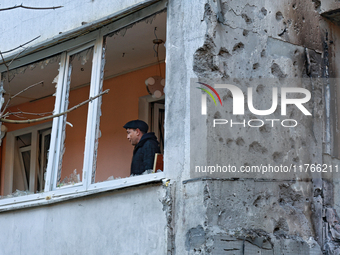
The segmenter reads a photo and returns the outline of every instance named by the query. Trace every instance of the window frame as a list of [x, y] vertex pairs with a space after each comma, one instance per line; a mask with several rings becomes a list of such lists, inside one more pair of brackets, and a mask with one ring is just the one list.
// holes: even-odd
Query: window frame
[[[37, 143], [37, 133], [41, 130], [45, 129], [50, 128], [52, 127], [51, 122], [46, 122], [37, 125], [25, 128], [12, 131], [7, 133], [6, 136], [6, 151], [5, 172], [6, 170], [5, 177], [5, 183], [8, 185], [5, 185], [5, 189], [7, 193], [11, 193], [10, 190], [12, 190], [13, 184], [14, 166], [15, 142], [15, 138], [22, 135], [29, 133], [33, 134], [32, 135], [31, 140], [34, 143], [30, 145], [33, 149], [34, 153], [31, 157], [32, 158], [36, 158], [37, 155], [35, 155], [37, 150], [36, 151]], [[35, 168], [34, 166], [35, 162], [31, 162], [31, 164], [30, 168]], [[32, 183], [32, 178], [34, 178], [34, 176], [30, 176], [30, 183]], [[9, 154], [9, 156], [7, 159], [7, 154]]]
[[[97, 121], [89, 121], [92, 120], [98, 120], [101, 105], [100, 97], [88, 103], [85, 144], [85, 148], [83, 161], [82, 182], [71, 186], [56, 187], [59, 158], [61, 152], [62, 136], [62, 130], [63, 116], [58, 117], [53, 119], [52, 124], [51, 138], [45, 184], [44, 192], [22, 196], [0, 199], [0, 212], [10, 210], [53, 203], [100, 192], [153, 182], [158, 182], [165, 178], [165, 172], [136, 176], [96, 183], [92, 183], [92, 176], [96, 158]], [[95, 96], [102, 90], [102, 73], [104, 69], [102, 65], [103, 61], [103, 41], [105, 36], [113, 32], [128, 26], [134, 23], [156, 14], [166, 9], [166, 1], [163, 0], [135, 12], [101, 28], [84, 35], [76, 38], [23, 57], [12, 62], [11, 69], [26, 65], [56, 54], [61, 54], [59, 73], [54, 110], [54, 114], [62, 112], [65, 104], [65, 95], [69, 56], [82, 50], [94, 46], [93, 55], [89, 98]], [[4, 72], [4, 66], [0, 66], [0, 73]], [[14, 157], [6, 152], [6, 157]]]

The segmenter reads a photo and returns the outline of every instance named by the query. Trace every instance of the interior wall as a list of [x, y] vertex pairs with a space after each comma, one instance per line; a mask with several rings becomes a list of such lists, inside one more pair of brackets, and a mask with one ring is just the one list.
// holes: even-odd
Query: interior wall
[[[159, 66], [155, 65], [116, 77], [105, 81], [103, 90], [110, 89], [109, 96], [103, 96], [102, 111], [102, 116], [100, 122], [100, 128], [102, 136], [99, 140], [97, 164], [96, 177], [96, 182], [106, 180], [109, 176], [120, 177], [126, 177], [130, 175], [130, 167], [133, 151], [133, 147], [126, 138], [126, 131], [122, 126], [127, 122], [134, 119], [138, 119], [138, 98], [142, 96], [148, 95], [145, 84], [145, 80], [151, 76], [158, 75], [159, 71]], [[165, 70], [165, 66], [163, 62], [160, 69]]]
[[[102, 115], [100, 121], [101, 138], [99, 138], [98, 154], [96, 176], [96, 182], [107, 180], [111, 175], [115, 178], [120, 177], [126, 177], [130, 175], [130, 166], [133, 152], [133, 148], [126, 137], [126, 132], [123, 126], [126, 122], [138, 118], [138, 98], [149, 94], [146, 89], [145, 80], [149, 77], [159, 74], [159, 66], [155, 65], [105, 80], [103, 86], [103, 90], [110, 89], [109, 94], [102, 97]], [[37, 101], [23, 104], [9, 109], [16, 112], [19, 109], [26, 112], [49, 112], [53, 111], [55, 97], [49, 97]], [[72, 149], [66, 148], [65, 152], [68, 156], [72, 151], [83, 151], [85, 136], [85, 132], [68, 127], [66, 136], [72, 136]], [[84, 100], [88, 97], [88, 87], [84, 87], [70, 92], [70, 107]], [[76, 153], [71, 156], [66, 158], [63, 162], [62, 179], [72, 173], [74, 168], [73, 161], [79, 161], [74, 158], [83, 157], [83, 154]], [[6, 147], [6, 137], [2, 144], [1, 186], [1, 195], [3, 195], [4, 183], [4, 169], [6, 157], [5, 149]], [[82, 122], [81, 117], [87, 112], [87, 107], [82, 107], [69, 114], [69, 116], [74, 125], [78, 120]], [[38, 124], [6, 124], [9, 132]], [[161, 66], [162, 70], [166, 70], [164, 62]]]

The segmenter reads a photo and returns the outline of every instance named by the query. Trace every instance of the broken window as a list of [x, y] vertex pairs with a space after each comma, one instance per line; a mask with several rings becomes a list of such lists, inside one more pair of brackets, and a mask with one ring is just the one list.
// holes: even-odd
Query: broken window
[[[103, 76], [103, 90], [110, 89], [110, 93], [102, 98], [100, 123], [96, 165], [92, 177], [92, 183], [96, 183], [116, 179], [124, 178], [130, 176], [130, 169], [133, 152], [133, 147], [127, 139], [126, 131], [122, 126], [130, 120], [138, 119], [142, 119], [149, 124], [149, 132], [155, 132], [162, 148], [164, 143], [164, 98], [165, 64], [165, 49], [164, 45], [166, 32], [166, 13], [160, 13], [131, 26], [112, 33], [104, 37], [105, 45], [105, 64]], [[147, 106], [139, 104], [139, 98], [145, 96], [154, 100], [149, 101]], [[154, 79], [155, 76], [155, 85], [151, 84], [148, 89], [146, 80]], [[145, 110], [150, 112], [145, 119], [139, 114]], [[159, 104], [153, 104], [151, 105], [151, 101], [159, 101]], [[155, 39], [159, 44], [154, 43]], [[155, 88], [150, 89], [151, 85]], [[157, 90], [156, 95], [153, 93]]]
[[[51, 123], [45, 123], [43, 124], [13, 131], [8, 133], [6, 152], [8, 154], [13, 153], [11, 162], [6, 162], [8, 164], [10, 163], [8, 170], [5, 174], [11, 174], [12, 183], [6, 183], [9, 187], [7, 188], [13, 192], [8, 192], [7, 197], [31, 194], [44, 191], [48, 153], [50, 141]], [[6, 157], [6, 161], [10, 158]]]
[[[62, 151], [60, 158], [57, 181], [57, 187], [61, 187], [67, 185], [73, 185], [82, 181], [83, 165], [85, 145], [85, 141], [88, 107], [86, 105], [63, 116], [63, 136], [64, 142], [62, 146]], [[66, 80], [65, 93], [64, 97], [65, 101], [61, 110], [64, 111], [77, 105], [89, 98], [89, 91], [91, 79], [92, 62], [93, 54], [93, 46], [78, 53], [70, 55], [68, 59], [68, 66]]]
[[[126, 18], [128, 26], [118, 31], [116, 24], [110, 24], [100, 29], [48, 49], [47, 53], [57, 52], [58, 54], [35, 62], [42, 53], [25, 56], [23, 60], [15, 61], [16, 68], [2, 72], [1, 80], [5, 90], [5, 105], [8, 100], [6, 119], [20, 121], [48, 116], [52, 118], [40, 120], [36, 123], [26, 123], [22, 124], [4, 123], [8, 130], [2, 144], [2, 161], [1, 174], [4, 178], [0, 196], [8, 198], [0, 200], [0, 206], [8, 206], [19, 201], [46, 200], [80, 192], [86, 192], [103, 187], [108, 188], [120, 186], [119, 182], [103, 182], [108, 180], [129, 177], [133, 148], [126, 138], [126, 131], [122, 126], [127, 122], [134, 119], [142, 119], [149, 124], [149, 131], [155, 132], [162, 147], [164, 143], [164, 116], [165, 42], [166, 13], [158, 9], [159, 14], [150, 16], [146, 20], [140, 21], [139, 13]], [[134, 179], [124, 180], [124, 184], [146, 182], [151, 178]], [[147, 98], [146, 104], [140, 104], [141, 98]], [[111, 89], [109, 94], [101, 96], [107, 89]], [[152, 180], [159, 178], [163, 175], [153, 175]], [[30, 57], [35, 60], [29, 63]], [[152, 79], [158, 82], [152, 84]], [[147, 115], [141, 113], [147, 111]]]
[[[7, 127], [6, 143], [2, 145], [3, 149], [3, 164], [1, 169], [5, 180], [2, 196], [8, 197], [30, 194], [44, 191], [48, 153], [50, 140], [51, 122], [47, 122], [42, 124], [15, 124], [7, 123], [3, 124]], [[38, 62], [23, 66], [10, 71], [2, 72], [2, 80], [5, 92], [4, 96], [5, 100], [3, 107], [9, 118], [13, 120], [25, 120], [43, 117], [52, 114], [54, 108], [55, 98], [53, 95], [55, 92], [55, 78], [58, 74], [60, 55], [58, 55]]]

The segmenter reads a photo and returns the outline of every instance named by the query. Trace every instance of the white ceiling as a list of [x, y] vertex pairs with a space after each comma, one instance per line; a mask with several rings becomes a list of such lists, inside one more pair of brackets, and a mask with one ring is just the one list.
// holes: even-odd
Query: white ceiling
[[[136, 24], [129, 28], [121, 30], [111, 36], [107, 36], [106, 51], [106, 62], [104, 72], [104, 77], [109, 78], [154, 64], [158, 62], [154, 49], [154, 45], [153, 40], [157, 38], [166, 41], [166, 13], [160, 13]], [[27, 87], [43, 80], [43, 84], [38, 85], [22, 93], [11, 101], [11, 106], [17, 105], [49, 96], [55, 93], [55, 83], [52, 82], [58, 74], [59, 62], [59, 58], [55, 57], [17, 70], [14, 78], [10, 83], [10, 88], [7, 81], [4, 82], [4, 88], [7, 93], [13, 95]], [[73, 62], [72, 72], [71, 87], [80, 87], [88, 85], [90, 80], [90, 72], [92, 64], [91, 58], [84, 66], [76, 58]], [[159, 44], [159, 59], [162, 63], [165, 59], [165, 49], [164, 44]], [[164, 76], [164, 70], [162, 72]]]

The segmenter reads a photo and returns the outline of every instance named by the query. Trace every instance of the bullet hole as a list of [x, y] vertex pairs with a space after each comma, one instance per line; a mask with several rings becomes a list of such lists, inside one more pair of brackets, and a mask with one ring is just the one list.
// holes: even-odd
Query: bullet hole
[[223, 47], [221, 47], [219, 52], [218, 55], [223, 57], [226, 58], [230, 57], [231, 55], [227, 49]]
[[296, 3], [295, 2], [292, 6], [292, 7], [295, 11], [296, 7]]
[[273, 233], [274, 235], [283, 236], [287, 234], [288, 231], [289, 233], [289, 227], [287, 222], [284, 218], [280, 218], [279, 220], [275, 222]]
[[260, 94], [262, 94], [264, 91], [264, 86], [261, 84], [256, 87], [256, 92]]
[[238, 137], [236, 141], [236, 144], [239, 146], [243, 146], [245, 144], [244, 140], [240, 137]]
[[276, 20], [279, 21], [283, 19], [283, 16], [281, 12], [279, 10], [276, 14]]
[[299, 157], [295, 157], [294, 159], [293, 157], [293, 162], [298, 163], [299, 161]]
[[262, 14], [265, 16], [267, 15], [267, 11], [263, 6], [261, 9]]
[[261, 145], [261, 144], [257, 142], [254, 142], [250, 144], [249, 147], [249, 151], [255, 153], [261, 153], [263, 154], [268, 152], [266, 148]]
[[258, 69], [260, 65], [258, 64], [260, 63], [257, 63], [253, 64], [253, 70], [254, 70]]
[[271, 67], [271, 72], [272, 74], [280, 79], [286, 78], [287, 74], [284, 74], [281, 69], [279, 65], [275, 63], [273, 63]]
[[233, 52], [238, 52], [244, 49], [244, 44], [242, 42], [238, 42], [240, 43], [235, 44], [233, 48]]
[[262, 133], [270, 133], [271, 130], [268, 124], [266, 124], [262, 126], [259, 128], [260, 129], [258, 130]]
[[280, 152], [274, 152], [272, 155], [274, 161], [278, 163], [281, 162], [282, 162], [283, 158], [283, 154]]
[[295, 67], [297, 65], [297, 61], [294, 61], [293, 64]]
[[319, 0], [312, 0], [313, 4], [314, 2], [315, 8], [316, 9], [318, 9], [321, 5], [321, 1]]
[[214, 114], [214, 118], [217, 119], [221, 119], [222, 117], [220, 112], [218, 111]]
[[261, 196], [260, 194], [253, 203], [254, 206], [257, 207], [258, 207], [258, 203], [260, 202], [262, 197]]
[[245, 21], [247, 24], [251, 24], [252, 23], [252, 19], [247, 16], [246, 14], [242, 14], [241, 16]]
[[246, 36], [244, 37], [248, 36], [249, 32], [249, 30], [243, 30], [243, 36]]
[[261, 57], [265, 57], [266, 53], [265, 49], [264, 48], [261, 52]]
[[226, 142], [226, 145], [229, 147], [232, 145], [233, 141], [232, 139], [228, 138]]
[[296, 56], [298, 54], [298, 50], [295, 50], [294, 53]]

